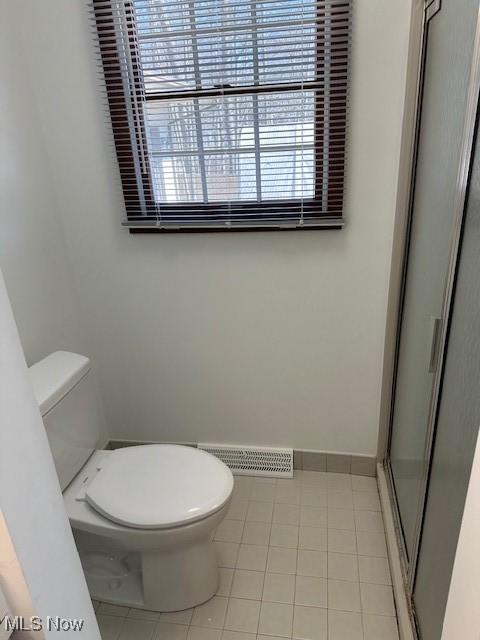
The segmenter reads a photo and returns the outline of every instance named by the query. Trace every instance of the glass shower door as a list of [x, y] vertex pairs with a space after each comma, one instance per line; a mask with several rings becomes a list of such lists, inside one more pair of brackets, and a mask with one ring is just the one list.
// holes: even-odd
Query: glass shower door
[[418, 528], [418, 522], [422, 512], [426, 472], [429, 464], [428, 451], [429, 420], [446, 281], [449, 268], [456, 207], [457, 182], [462, 150], [462, 139], [478, 6], [478, 0], [457, 0], [442, 3], [441, 9], [428, 23], [420, 126], [413, 202], [399, 340], [389, 460], [389, 467], [400, 519], [407, 563], [414, 557]]

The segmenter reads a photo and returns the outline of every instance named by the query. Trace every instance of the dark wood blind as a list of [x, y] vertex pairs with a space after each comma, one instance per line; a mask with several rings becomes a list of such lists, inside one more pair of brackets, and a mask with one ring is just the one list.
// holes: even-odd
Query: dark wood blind
[[342, 226], [351, 16], [351, 0], [93, 0], [93, 11], [108, 102], [127, 215], [126, 225], [138, 228], [175, 229], [284, 227], [288, 228]]

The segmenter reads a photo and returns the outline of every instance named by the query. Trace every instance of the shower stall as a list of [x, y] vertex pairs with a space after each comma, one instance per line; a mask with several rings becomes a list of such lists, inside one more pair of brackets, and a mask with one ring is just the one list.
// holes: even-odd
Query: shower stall
[[418, 57], [416, 119], [409, 191], [408, 215], [405, 219], [403, 258], [396, 305], [395, 332], [385, 425], [384, 470], [394, 521], [409, 612], [417, 637], [423, 640], [440, 640], [450, 580], [480, 419], [480, 146], [477, 139], [478, 103], [480, 80], [479, 0], [429, 1], [417, 3], [421, 16], [421, 44]]

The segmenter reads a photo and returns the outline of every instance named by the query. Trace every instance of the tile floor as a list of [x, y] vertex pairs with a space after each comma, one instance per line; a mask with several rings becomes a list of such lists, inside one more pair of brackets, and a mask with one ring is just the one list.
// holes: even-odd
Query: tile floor
[[220, 569], [220, 585], [216, 596], [206, 603], [188, 611], [161, 614], [100, 603], [95, 604], [103, 640], [278, 640], [292, 638], [296, 640], [399, 640], [382, 517], [375, 478], [333, 473], [298, 471], [293, 479], [273, 479], [236, 476], [234, 494], [228, 515], [218, 528], [215, 537]]

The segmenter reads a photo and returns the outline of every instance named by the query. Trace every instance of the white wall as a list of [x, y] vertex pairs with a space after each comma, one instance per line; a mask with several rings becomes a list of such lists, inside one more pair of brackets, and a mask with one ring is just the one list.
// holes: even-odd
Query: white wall
[[91, 354], [98, 363], [111, 436], [138, 439], [186, 441], [218, 441], [288, 445], [300, 448], [371, 454], [376, 452], [385, 315], [402, 117], [410, 6], [405, 0], [359, 0], [355, 1], [350, 135], [345, 230], [321, 232], [131, 236], [119, 225], [124, 212], [120, 195], [113, 185], [114, 169], [106, 143], [83, 0], [16, 0], [15, 7], [23, 32], [23, 47], [28, 57], [31, 87], [36, 96], [80, 299], [92, 340]]
[[[100, 640], [98, 628], [66, 513], [46, 435], [30, 382], [17, 330], [15, 326], [2, 275], [0, 270], [0, 518], [0, 548], [2, 552], [0, 566], [0, 583], [14, 615], [39, 615], [45, 622], [48, 616], [84, 620], [82, 640]], [[44, 631], [47, 638], [59, 637], [58, 631]], [[39, 634], [25, 633], [18, 637], [34, 637]], [[24, 579], [15, 567], [15, 559]], [[79, 632], [71, 631], [70, 636]]]
[[[26, 363], [0, 270], [0, 582], [13, 614], [85, 618], [85, 626], [81, 638], [99, 640], [100, 636], [66, 514], [53, 462], [39, 411], [27, 373]], [[5, 271], [26, 358], [31, 362], [58, 348], [83, 349], [83, 337], [79, 327], [77, 306], [56, 204], [38, 118], [32, 103], [32, 92], [26, 81], [27, 74], [15, 29], [17, 16], [12, 11], [14, 3], [0, 1], [0, 85], [2, 89], [0, 109], [0, 265]], [[59, 634], [53, 631], [44, 635], [51, 637]], [[23, 637], [32, 637], [32, 633], [24, 633]]]
[[28, 83], [22, 48], [15, 32], [18, 25], [13, 3], [0, 0], [2, 35], [0, 45], [0, 85], [2, 89], [0, 109], [0, 264], [4, 273], [27, 360], [30, 364], [57, 349], [81, 350], [84, 346], [78, 318], [78, 306], [72, 291], [73, 283], [60, 226], [57, 203], [49, 170], [39, 119]]
[[479, 437], [473, 462], [469, 485], [457, 548], [447, 604], [442, 634], [442, 640], [479, 640], [480, 636], [480, 484], [480, 437]]

